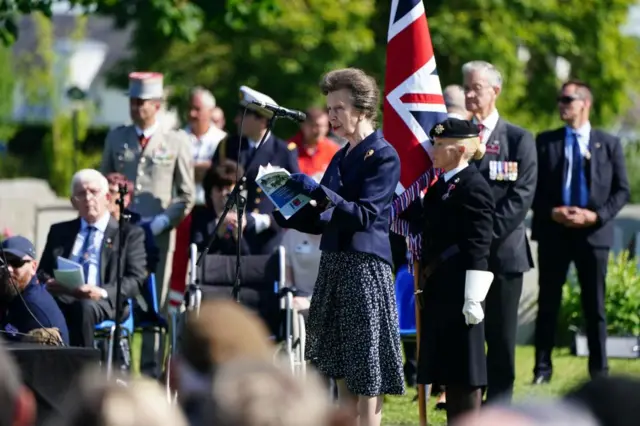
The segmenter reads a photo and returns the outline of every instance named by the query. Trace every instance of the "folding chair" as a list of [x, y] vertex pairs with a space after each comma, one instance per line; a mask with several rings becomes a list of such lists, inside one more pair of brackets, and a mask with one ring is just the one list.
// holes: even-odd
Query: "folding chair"
[[[147, 332], [151, 332], [155, 334], [159, 334], [161, 338], [169, 332], [169, 326], [167, 320], [160, 314], [158, 304], [156, 289], [156, 278], [154, 273], [151, 273], [145, 281], [142, 291], [142, 295], [146, 302], [148, 310], [140, 319], [136, 321], [134, 332], [142, 333]], [[160, 358], [164, 358], [162, 353]], [[159, 346], [164, 347], [164, 345]]]
[[[113, 352], [115, 341], [115, 333], [116, 325], [114, 320], [107, 320], [95, 326], [95, 339], [98, 341], [107, 341], [107, 354], [106, 358], [107, 366], [107, 377], [111, 377], [112, 372]], [[131, 340], [134, 330], [133, 307], [133, 299], [128, 299], [129, 313], [126, 319], [120, 324], [122, 333], [119, 339], [120, 348], [124, 357], [124, 365], [128, 368], [131, 362]]]

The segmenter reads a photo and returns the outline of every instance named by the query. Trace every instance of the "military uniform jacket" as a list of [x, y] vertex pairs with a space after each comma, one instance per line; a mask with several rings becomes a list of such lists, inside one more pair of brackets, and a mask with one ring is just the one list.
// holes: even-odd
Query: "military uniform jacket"
[[[273, 204], [257, 185], [255, 180], [259, 166], [265, 166], [269, 163], [273, 166], [281, 167], [292, 173], [299, 173], [299, 168], [297, 158], [297, 151], [295, 143], [288, 144], [271, 133], [265, 141], [263, 146], [258, 149], [249, 170], [246, 169], [251, 158], [251, 152], [249, 143], [247, 139], [234, 136], [220, 142], [212, 160], [214, 166], [225, 159], [229, 159], [237, 162], [244, 167], [247, 175], [246, 188], [246, 197], [247, 201], [246, 212], [272, 215], [274, 208]], [[252, 254], [270, 254], [280, 242], [282, 235], [282, 230], [272, 218], [270, 228], [257, 234], [255, 227], [255, 221], [251, 215], [247, 214], [247, 225], [243, 233]], [[238, 147], [240, 143], [240, 156], [238, 159]]]
[[163, 131], [159, 128], [151, 137], [143, 151], [134, 125], [117, 127], [109, 132], [106, 139], [102, 160], [101, 171], [105, 175], [115, 172], [121, 173], [134, 183], [134, 192], [130, 208], [144, 218], [149, 218], [162, 213], [167, 215], [170, 221], [171, 227], [176, 227], [194, 205], [195, 195], [194, 173], [190, 142], [186, 133], [182, 130]]
[[[419, 345], [418, 382], [423, 383], [462, 384], [476, 386], [486, 386], [486, 371], [484, 323], [472, 326], [466, 325], [462, 310], [464, 303], [466, 270], [488, 270], [493, 230], [493, 214], [494, 204], [488, 184], [473, 165], [469, 165], [445, 182], [442, 174], [437, 183], [425, 194], [422, 215], [423, 227], [421, 272], [430, 266], [432, 273], [425, 279], [421, 274], [422, 302], [422, 331]], [[456, 247], [458, 252], [452, 251], [452, 247]]]
[[493, 241], [491, 249], [490, 270], [495, 273], [524, 273], [534, 266], [530, 248], [526, 235], [525, 218], [532, 205], [536, 189], [537, 175], [537, 161], [536, 146], [531, 133], [500, 118], [486, 142], [486, 153], [482, 159], [474, 162], [480, 172], [490, 184], [495, 204]]

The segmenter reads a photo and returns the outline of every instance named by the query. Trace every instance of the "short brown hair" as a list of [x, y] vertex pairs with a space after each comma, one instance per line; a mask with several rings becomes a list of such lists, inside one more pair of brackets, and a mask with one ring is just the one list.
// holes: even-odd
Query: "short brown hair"
[[238, 178], [244, 176], [244, 170], [242, 166], [233, 160], [227, 159], [222, 161], [217, 165], [212, 166], [206, 173], [203, 179], [202, 186], [204, 191], [206, 204], [212, 207], [210, 196], [211, 191], [214, 187], [221, 189], [236, 184]]
[[593, 101], [593, 95], [592, 90], [589, 84], [583, 81], [576, 79], [570, 79], [562, 84], [561, 91], [565, 89], [568, 86], [576, 86], [578, 92], [582, 98], [586, 100]]
[[321, 91], [325, 96], [329, 93], [344, 89], [348, 90], [351, 94], [351, 98], [353, 107], [362, 112], [366, 118], [373, 120], [377, 117], [380, 95], [378, 87], [374, 78], [366, 74], [363, 70], [355, 68], [347, 68], [328, 72], [324, 75], [320, 84]]
[[120, 173], [109, 173], [106, 177], [109, 187], [113, 186], [126, 185], [129, 194], [132, 194], [134, 190], [133, 186], [133, 182], [127, 179], [126, 176]]

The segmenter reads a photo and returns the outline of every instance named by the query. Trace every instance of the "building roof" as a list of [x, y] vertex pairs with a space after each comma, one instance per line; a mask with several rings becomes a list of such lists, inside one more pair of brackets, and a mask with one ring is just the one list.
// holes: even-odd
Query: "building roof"
[[[124, 29], [115, 28], [114, 19], [95, 15], [88, 18], [85, 36], [83, 42], [94, 43], [107, 46], [105, 57], [96, 75], [96, 79], [104, 77], [108, 71], [112, 69], [117, 62], [128, 57], [131, 52], [128, 45], [130, 40], [133, 28], [130, 26]], [[13, 47], [14, 55], [19, 55], [36, 50], [37, 42], [35, 27], [35, 22], [32, 16], [24, 16], [19, 22], [19, 36]], [[69, 40], [75, 29], [75, 23], [78, 16], [74, 14], [54, 14], [52, 18], [56, 42]]]

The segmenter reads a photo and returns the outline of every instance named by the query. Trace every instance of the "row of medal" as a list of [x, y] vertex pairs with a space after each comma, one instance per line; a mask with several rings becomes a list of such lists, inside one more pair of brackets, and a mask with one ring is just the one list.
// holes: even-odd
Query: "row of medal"
[[489, 161], [489, 176], [490, 180], [507, 181], [516, 181], [518, 176], [518, 163], [510, 161]]

